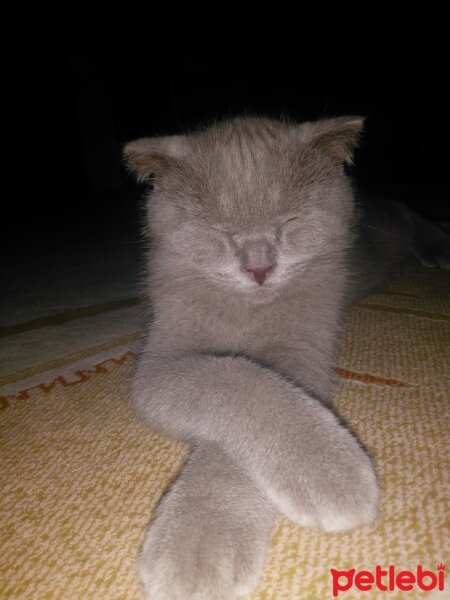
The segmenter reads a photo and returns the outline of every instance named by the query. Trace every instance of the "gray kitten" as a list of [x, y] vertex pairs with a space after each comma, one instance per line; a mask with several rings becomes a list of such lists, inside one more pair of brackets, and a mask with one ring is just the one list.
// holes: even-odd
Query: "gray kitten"
[[276, 514], [280, 512], [299, 525], [337, 532], [374, 521], [380, 496], [376, 475], [368, 455], [331, 409], [335, 351], [345, 313], [350, 304], [379, 285], [392, 264], [414, 251], [424, 262], [449, 263], [449, 254], [437, 255], [434, 240], [442, 233], [400, 205], [357, 204], [343, 165], [350, 162], [364, 120], [357, 116], [299, 124], [254, 118], [233, 119], [189, 135], [137, 140], [126, 145], [125, 157], [140, 181], [152, 178], [154, 190], [149, 194], [147, 228], [151, 241], [146, 292], [152, 304], [153, 317], [132, 385], [133, 405], [138, 416], [157, 433], [188, 442], [194, 449], [181, 475], [160, 502], [146, 535], [139, 566], [147, 597], [153, 600], [232, 600], [255, 589], [263, 569], [266, 550]]

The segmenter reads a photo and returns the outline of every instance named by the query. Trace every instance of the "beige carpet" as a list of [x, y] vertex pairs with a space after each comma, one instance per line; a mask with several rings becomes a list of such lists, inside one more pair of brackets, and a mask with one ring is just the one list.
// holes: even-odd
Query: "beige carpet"
[[[151, 511], [187, 456], [186, 448], [152, 434], [135, 421], [127, 402], [127, 381], [133, 361], [132, 351], [45, 381], [0, 398], [0, 485], [0, 598], [30, 599], [139, 600], [140, 590], [135, 567], [137, 555]], [[353, 310], [339, 362], [337, 406], [373, 455], [385, 495], [377, 524], [339, 535], [298, 528], [282, 518], [275, 528], [264, 578], [253, 600], [319, 600], [333, 598], [331, 569], [374, 570], [377, 565], [415, 571], [418, 564], [435, 572], [441, 562], [450, 570], [449, 489], [449, 411], [450, 285], [448, 273], [417, 268]], [[355, 587], [339, 594], [339, 598], [447, 598], [450, 585], [448, 579], [444, 590], [427, 595], [415, 589], [407, 592], [357, 591]], [[69, 360], [77, 363], [76, 353]]]

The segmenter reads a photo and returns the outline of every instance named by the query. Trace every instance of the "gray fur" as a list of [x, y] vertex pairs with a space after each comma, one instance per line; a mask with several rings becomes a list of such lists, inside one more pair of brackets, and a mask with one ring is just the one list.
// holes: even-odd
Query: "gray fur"
[[[374, 521], [380, 496], [373, 464], [360, 444], [332, 412], [334, 358], [345, 311], [355, 299], [378, 286], [391, 266], [419, 247], [417, 216], [393, 204], [369, 217], [371, 203], [356, 203], [352, 186], [344, 171], [344, 163], [349, 163], [363, 122], [360, 117], [343, 117], [313, 123], [295, 124], [255, 118], [233, 119], [190, 135], [137, 140], [124, 148], [128, 164], [140, 180], [152, 177], [154, 190], [149, 194], [147, 230], [152, 241], [145, 289], [152, 306], [153, 319], [133, 380], [133, 402], [136, 413], [148, 426], [166, 436], [188, 442], [195, 448], [181, 476], [164, 497], [151, 522], [142, 551], [140, 570], [147, 597], [153, 600], [226, 600], [252, 591], [263, 569], [265, 549], [277, 510], [300, 525], [340, 531]], [[258, 282], [256, 273], [263, 268], [265, 281]]]

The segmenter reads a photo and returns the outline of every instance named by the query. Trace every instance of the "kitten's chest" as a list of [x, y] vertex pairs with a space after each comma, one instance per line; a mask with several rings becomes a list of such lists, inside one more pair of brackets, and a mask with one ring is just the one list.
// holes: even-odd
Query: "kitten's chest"
[[153, 342], [170, 348], [223, 353], [243, 353], [251, 355], [268, 346], [276, 339], [288, 337], [288, 332], [292, 327], [292, 307], [273, 306], [259, 307], [244, 304], [238, 305], [230, 301], [226, 296], [178, 298], [172, 296], [169, 300], [160, 305], [153, 328]]
[[186, 344], [210, 351], [219, 352], [243, 352], [247, 350], [257, 330], [255, 315], [244, 308], [238, 311], [234, 307], [230, 307], [225, 298], [222, 302], [206, 305], [195, 303], [184, 305], [183, 323], [178, 325], [178, 342], [183, 341], [180, 337], [181, 331], [183, 340]]

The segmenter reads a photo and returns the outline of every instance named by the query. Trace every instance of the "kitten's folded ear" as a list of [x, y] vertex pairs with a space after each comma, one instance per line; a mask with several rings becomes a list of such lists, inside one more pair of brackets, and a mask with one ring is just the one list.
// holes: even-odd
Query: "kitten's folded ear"
[[343, 116], [337, 118], [327, 119], [314, 122], [307, 122], [300, 125], [299, 129], [302, 141], [306, 142], [308, 146], [315, 148], [331, 158], [338, 163], [344, 163], [351, 164], [354, 150], [357, 146], [364, 122], [364, 118], [359, 116]]
[[123, 150], [123, 154], [130, 171], [134, 173], [138, 181], [145, 181], [153, 175], [161, 175], [179, 162], [184, 157], [189, 153], [189, 146], [187, 136], [179, 136], [172, 136], [149, 138], [143, 138], [127, 143]]

